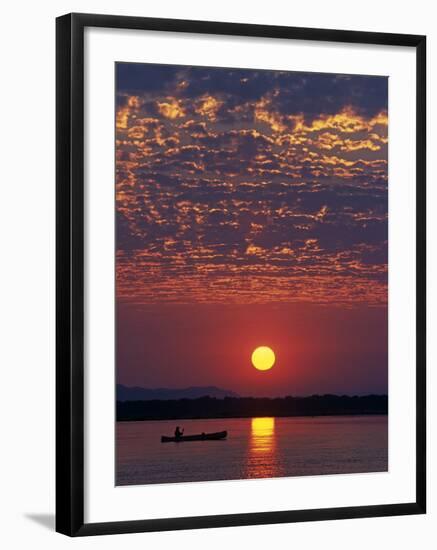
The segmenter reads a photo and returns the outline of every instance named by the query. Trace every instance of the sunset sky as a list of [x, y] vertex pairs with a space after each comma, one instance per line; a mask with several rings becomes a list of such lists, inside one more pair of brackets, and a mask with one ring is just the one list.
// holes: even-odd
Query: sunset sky
[[[116, 128], [117, 314], [117, 382], [148, 387], [177, 387], [215, 385], [244, 395], [271, 396], [323, 393], [360, 394], [387, 392], [387, 173], [387, 78], [380, 77], [135, 64], [117, 64]], [[269, 345], [276, 353], [276, 363], [270, 371], [258, 372], [250, 365], [251, 352], [259, 345]]]

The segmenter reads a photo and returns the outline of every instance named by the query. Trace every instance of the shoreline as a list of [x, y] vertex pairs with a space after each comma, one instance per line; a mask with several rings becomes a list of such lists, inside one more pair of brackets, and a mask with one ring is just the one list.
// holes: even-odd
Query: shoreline
[[118, 421], [147, 420], [171, 420], [245, 418], [260, 417], [304, 417], [388, 414], [388, 397], [384, 395], [350, 396], [322, 395], [315, 395], [306, 397], [264, 398], [228, 398], [220, 399], [205, 397], [194, 399], [127, 401], [116, 401], [116, 417]]
[[181, 420], [179, 421], [198, 420], [225, 420], [240, 419], [263, 418], [315, 418], [338, 417], [378, 416], [384, 416], [388, 417], [388, 412], [358, 412], [354, 413], [348, 412], [343, 413], [311, 414], [276, 415], [272, 414], [258, 415], [223, 416], [207, 416], [186, 417], [180, 418], [181, 417], [150, 418], [152, 417], [143, 418], [116, 419], [116, 423], [153, 421], [174, 421]]

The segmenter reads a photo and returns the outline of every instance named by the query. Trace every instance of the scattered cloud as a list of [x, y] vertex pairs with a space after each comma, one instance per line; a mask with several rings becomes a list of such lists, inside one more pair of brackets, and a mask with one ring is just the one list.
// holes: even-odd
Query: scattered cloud
[[168, 302], [177, 303], [248, 303], [308, 301], [322, 303], [382, 305], [387, 302], [387, 149], [388, 139], [387, 84], [386, 78], [338, 75], [120, 64], [118, 68], [118, 89], [116, 121], [117, 291], [119, 299], [144, 303]]

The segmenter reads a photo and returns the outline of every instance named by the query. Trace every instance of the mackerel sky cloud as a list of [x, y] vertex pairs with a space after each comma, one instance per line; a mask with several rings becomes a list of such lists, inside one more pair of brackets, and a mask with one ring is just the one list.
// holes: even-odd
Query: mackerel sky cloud
[[133, 64], [117, 64], [116, 130], [117, 292], [119, 302], [142, 304], [230, 304], [297, 303], [386, 306], [387, 300], [388, 203], [387, 152], [388, 145], [387, 78], [378, 77]]

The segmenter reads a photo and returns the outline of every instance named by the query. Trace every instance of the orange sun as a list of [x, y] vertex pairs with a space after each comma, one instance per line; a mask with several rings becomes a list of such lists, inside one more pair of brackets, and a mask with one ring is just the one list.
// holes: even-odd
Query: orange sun
[[264, 346], [260, 346], [255, 349], [252, 354], [251, 359], [253, 366], [258, 370], [264, 371], [269, 370], [272, 368], [275, 362], [275, 355], [273, 351], [270, 347]]

